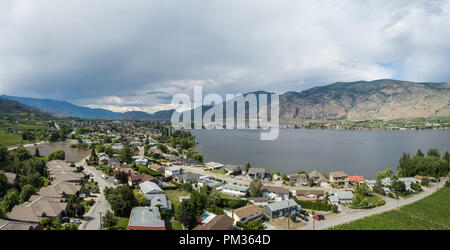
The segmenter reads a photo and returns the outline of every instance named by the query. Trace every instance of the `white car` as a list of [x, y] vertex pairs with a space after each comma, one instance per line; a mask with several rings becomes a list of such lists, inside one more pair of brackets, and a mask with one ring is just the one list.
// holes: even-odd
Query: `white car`
[[73, 219], [69, 222], [71, 223], [76, 224], [81, 224], [81, 221], [78, 219]]
[[103, 173], [102, 178], [107, 179], [108, 177], [105, 173], [104, 175]]

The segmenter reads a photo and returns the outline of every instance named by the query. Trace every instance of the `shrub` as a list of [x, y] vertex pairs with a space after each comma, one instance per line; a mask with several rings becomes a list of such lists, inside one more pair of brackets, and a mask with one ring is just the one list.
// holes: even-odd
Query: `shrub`
[[53, 151], [49, 154], [48, 159], [49, 161], [54, 160], [65, 160], [65, 151], [60, 149], [58, 149]]

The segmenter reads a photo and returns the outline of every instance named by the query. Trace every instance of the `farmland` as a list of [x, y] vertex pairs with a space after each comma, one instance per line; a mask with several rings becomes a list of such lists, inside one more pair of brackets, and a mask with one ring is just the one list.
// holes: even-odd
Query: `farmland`
[[450, 230], [450, 187], [444, 186], [441, 190], [419, 201], [396, 210], [391, 211], [368, 217], [349, 223], [334, 227], [332, 230]]

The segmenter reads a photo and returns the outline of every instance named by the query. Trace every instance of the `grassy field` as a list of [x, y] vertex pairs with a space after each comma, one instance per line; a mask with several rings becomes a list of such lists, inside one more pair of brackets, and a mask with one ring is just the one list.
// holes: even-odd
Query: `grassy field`
[[118, 222], [115, 226], [108, 228], [104, 228], [107, 230], [115, 230], [122, 229], [127, 230], [129, 218], [123, 217], [116, 217], [120, 220]]
[[450, 187], [445, 187], [437, 192], [421, 200], [406, 206], [399, 209], [368, 217], [352, 222], [334, 227], [332, 230], [450, 230]]
[[168, 223], [166, 223], [166, 229], [169, 230], [183, 230], [183, 228], [181, 222], [180, 222], [173, 220]]
[[20, 135], [14, 134], [9, 134], [5, 132], [6, 131], [0, 129], [0, 145], [2, 145], [7, 146], [7, 147], [16, 145], [21, 144], [22, 140], [22, 138]]
[[186, 191], [180, 190], [165, 190], [164, 192], [170, 200], [172, 204], [175, 208], [179, 206], [180, 204], [179, 197], [182, 196], [186, 196], [190, 194]]
[[218, 169], [220, 170], [216, 170], [210, 171], [213, 173], [221, 174], [225, 174], [228, 172], [224, 169]]

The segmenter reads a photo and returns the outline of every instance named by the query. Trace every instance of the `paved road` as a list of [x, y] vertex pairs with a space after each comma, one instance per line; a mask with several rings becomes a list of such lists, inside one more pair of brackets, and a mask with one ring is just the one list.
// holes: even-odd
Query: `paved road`
[[298, 229], [303, 230], [314, 230], [312, 229], [320, 230], [325, 229], [350, 222], [359, 219], [369, 216], [385, 212], [400, 207], [413, 203], [426, 197], [437, 191], [439, 189], [443, 187], [447, 178], [446, 179], [423, 191], [423, 192], [406, 199], [401, 199], [398, 201], [394, 199], [389, 198], [385, 198], [386, 202], [384, 206], [374, 208], [366, 210], [360, 210], [344, 208], [343, 209], [342, 213], [341, 213], [335, 217], [321, 221], [315, 221], [313, 226], [312, 220], [305, 226]]
[[111, 209], [109, 202], [104, 198], [103, 192], [105, 187], [117, 187], [111, 179], [104, 179], [100, 176], [104, 173], [100, 171], [91, 166], [87, 166], [85, 161], [88, 157], [84, 158], [86, 159], [81, 160], [78, 164], [84, 166], [84, 172], [88, 174], [92, 174], [94, 179], [98, 184], [101, 193], [95, 195], [97, 196], [95, 204], [91, 208], [88, 213], [84, 217], [82, 223], [79, 228], [81, 230], [100, 230], [100, 212], [102, 217], [106, 212]]
[[221, 174], [214, 173], [210, 171], [206, 171], [202, 169], [197, 167], [183, 166], [183, 169], [188, 172], [196, 174], [212, 176], [218, 179], [224, 180], [228, 183], [232, 183], [230, 184], [236, 183], [240, 185], [246, 185], [246, 186], [250, 185], [250, 180], [243, 177], [242, 179], [231, 178], [231, 176], [229, 176]]

